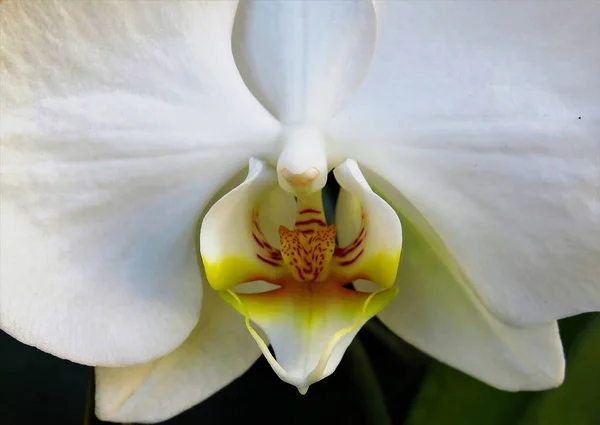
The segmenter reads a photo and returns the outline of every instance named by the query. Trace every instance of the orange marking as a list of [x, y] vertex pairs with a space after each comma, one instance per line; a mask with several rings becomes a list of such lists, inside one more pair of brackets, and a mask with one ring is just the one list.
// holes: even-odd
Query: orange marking
[[353, 244], [345, 248], [336, 248], [334, 255], [338, 257], [344, 257], [346, 256], [362, 245], [363, 239], [358, 239], [353, 242]]
[[253, 232], [252, 236], [256, 243], [262, 248], [264, 248], [264, 245], [263, 244], [255, 234]]
[[353, 259], [346, 261], [340, 263], [341, 266], [345, 266], [350, 265], [356, 261], [364, 252], [364, 249], [361, 249], [361, 250]]
[[365, 234], [365, 230], [364, 227], [363, 227], [357, 238], [348, 246], [344, 248], [342, 248], [336, 247], [334, 254], [337, 257], [343, 257], [347, 255], [353, 251], [361, 245], [364, 239]]
[[290, 269], [297, 281], [308, 281], [307, 276], [311, 276], [310, 281], [321, 281], [327, 278], [329, 273], [329, 264], [335, 249], [335, 226], [332, 225], [325, 228], [316, 230], [311, 235], [307, 235], [299, 230], [290, 230], [283, 226], [279, 226], [282, 259]]
[[263, 257], [260, 254], [256, 254], [257, 258], [267, 264], [275, 267], [279, 267], [279, 263], [278, 265], [277, 263], [267, 259]]

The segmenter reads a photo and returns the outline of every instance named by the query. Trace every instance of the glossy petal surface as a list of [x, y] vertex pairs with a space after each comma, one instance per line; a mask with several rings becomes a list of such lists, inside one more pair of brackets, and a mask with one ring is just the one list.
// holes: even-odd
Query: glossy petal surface
[[366, 74], [374, 50], [376, 35], [375, 13], [372, 2], [367, 0], [330, 0], [326, 1], [245, 1], [240, 4], [234, 28], [233, 50], [241, 75], [252, 92], [272, 114], [286, 124], [302, 124], [323, 122], [331, 117], [352, 95]]
[[564, 378], [564, 357], [556, 322], [522, 327], [517, 327], [504, 323], [488, 311], [463, 275], [459, 265], [449, 253], [443, 254], [443, 244], [424, 219], [394, 188], [368, 175], [371, 182], [388, 202], [402, 207], [397, 210], [403, 222], [404, 236], [404, 248], [396, 284], [399, 290], [398, 296], [378, 316], [388, 327], [404, 339], [435, 358], [500, 389], [512, 391], [525, 390], [540, 390], [558, 386]]
[[197, 222], [212, 194], [243, 166], [248, 157], [271, 147], [279, 127], [247, 90], [238, 74], [229, 45], [236, 4], [228, 2], [66, 2], [48, 1], [5, 2], [0, 10], [2, 59], [1, 160], [1, 215], [0, 320], [2, 328], [20, 340], [63, 358], [86, 364], [112, 366], [145, 362], [165, 354], [181, 343], [197, 323], [201, 302], [201, 275], [196, 255], [195, 240]]
[[150, 363], [122, 368], [96, 368], [96, 407], [98, 416], [104, 420], [120, 422], [156, 422], [165, 420], [204, 400], [246, 371], [259, 356], [260, 352], [254, 341], [247, 332], [237, 313], [224, 303], [213, 290], [207, 289], [204, 299], [200, 321], [185, 342], [171, 353]]
[[515, 325], [540, 324], [585, 311], [600, 309], [600, 97], [600, 64], [594, 40], [600, 39], [600, 3], [587, 1], [577, 2], [398, 2], [377, 2], [378, 43], [369, 74], [349, 105], [331, 122], [330, 135], [337, 143], [335, 148], [378, 173], [404, 194], [430, 224], [457, 261], [467, 282], [495, 316]]

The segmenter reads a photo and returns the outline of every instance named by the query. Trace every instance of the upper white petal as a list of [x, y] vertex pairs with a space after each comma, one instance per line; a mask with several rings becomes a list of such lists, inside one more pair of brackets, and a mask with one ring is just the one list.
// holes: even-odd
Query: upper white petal
[[0, 10], [2, 50], [1, 171], [1, 213], [0, 322], [3, 329], [20, 340], [56, 355], [86, 364], [117, 365], [145, 362], [170, 351], [184, 340], [197, 322], [201, 301], [201, 278], [195, 246], [197, 220], [214, 192], [245, 163], [248, 157], [271, 147], [278, 131], [277, 124], [252, 96], [239, 77], [230, 49], [230, 36], [236, 4], [228, 2], [66, 2], [47, 1], [7, 2]]
[[600, 112], [600, 62], [594, 40], [600, 39], [600, 2], [394, 2], [378, 3], [378, 43], [370, 72], [351, 103], [331, 124], [330, 132], [347, 157], [356, 157], [399, 189], [435, 229], [484, 303], [501, 319], [517, 324], [541, 323], [586, 311], [600, 309]]
[[261, 353], [236, 311], [225, 304], [214, 291], [207, 289], [199, 323], [186, 341], [173, 352], [150, 363], [122, 368], [96, 368], [96, 412], [101, 419], [118, 422], [154, 422], [163, 421], [204, 400], [246, 371]]
[[325, 1], [246, 1], [241, 3], [234, 27], [233, 52], [242, 77], [254, 94], [273, 115], [288, 124], [295, 124], [321, 122], [331, 117], [357, 88], [367, 71], [373, 52], [376, 35], [374, 5], [368, 0], [329, 0]]
[[404, 339], [435, 358], [498, 388], [511, 391], [524, 390], [539, 390], [555, 387], [561, 383], [564, 377], [564, 357], [556, 322], [521, 327], [515, 327], [502, 322], [487, 310], [451, 259], [437, 251], [440, 243], [425, 220], [396, 190], [376, 179], [371, 179], [371, 184], [382, 192], [387, 200], [401, 208], [404, 238], [404, 250], [397, 278], [398, 296], [377, 316], [392, 330]]

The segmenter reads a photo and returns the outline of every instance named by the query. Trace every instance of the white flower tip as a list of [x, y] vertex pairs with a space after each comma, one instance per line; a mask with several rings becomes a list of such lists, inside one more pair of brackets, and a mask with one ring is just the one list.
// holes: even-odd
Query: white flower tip
[[287, 128], [282, 137], [283, 150], [277, 161], [278, 179], [280, 185], [285, 191], [296, 194], [306, 194], [315, 192], [323, 188], [327, 179], [327, 159], [324, 139], [320, 130], [306, 126], [293, 126]]
[[305, 395], [307, 393], [309, 386], [307, 385], [305, 386], [298, 387], [298, 390], [301, 395]]
[[280, 178], [281, 178], [292, 188], [294, 193], [298, 193], [311, 192], [320, 189], [313, 189], [315, 182], [320, 175], [319, 169], [313, 166], [300, 173], [294, 173], [283, 167], [279, 173]]

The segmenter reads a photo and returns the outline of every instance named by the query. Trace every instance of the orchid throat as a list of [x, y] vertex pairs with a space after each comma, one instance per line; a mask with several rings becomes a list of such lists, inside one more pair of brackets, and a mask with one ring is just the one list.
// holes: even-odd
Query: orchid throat
[[[234, 308], [243, 315], [246, 326], [275, 372], [282, 380], [296, 386], [304, 394], [310, 385], [331, 374], [339, 363], [346, 349], [364, 323], [384, 308], [398, 294], [394, 285], [401, 252], [402, 232], [398, 217], [392, 208], [371, 190], [355, 161], [349, 159], [335, 167], [334, 175], [341, 188], [336, 209], [336, 224], [328, 224], [324, 212], [321, 192], [326, 180], [327, 170], [322, 164], [303, 163], [302, 155], [294, 168], [286, 165], [286, 155], [298, 152], [292, 142], [278, 161], [278, 172], [264, 161], [254, 158], [250, 159], [248, 175], [244, 182], [221, 198], [207, 213], [202, 223], [200, 235], [200, 251], [209, 284]], [[373, 290], [361, 290], [361, 285], [349, 288], [350, 283], [368, 282]], [[262, 289], [248, 291], [249, 284]], [[270, 343], [275, 355], [267, 347]]]

